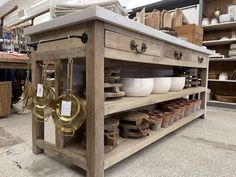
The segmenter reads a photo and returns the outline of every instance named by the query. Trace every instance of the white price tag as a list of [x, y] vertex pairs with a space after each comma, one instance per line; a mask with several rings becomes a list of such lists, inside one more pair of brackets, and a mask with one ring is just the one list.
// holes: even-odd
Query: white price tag
[[43, 90], [44, 92], [43, 85], [42, 84], [38, 84], [37, 87], [37, 92], [36, 96], [39, 97], [43, 97]]
[[71, 116], [71, 105], [72, 105], [71, 101], [62, 101], [61, 108], [61, 115], [64, 116]]

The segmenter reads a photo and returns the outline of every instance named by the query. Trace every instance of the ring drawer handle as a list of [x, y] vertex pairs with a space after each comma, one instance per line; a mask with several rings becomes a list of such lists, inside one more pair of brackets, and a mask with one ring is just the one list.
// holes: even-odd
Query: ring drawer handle
[[198, 57], [198, 61], [199, 63], [203, 63], [204, 59], [203, 57]]
[[182, 59], [183, 53], [181, 51], [179, 54], [179, 59]]
[[178, 52], [176, 51], [174, 51], [174, 58], [177, 59], [178, 59]]
[[183, 54], [181, 51], [179, 52], [178, 53], [175, 49], [174, 54], [175, 59], [180, 60], [182, 58]]
[[138, 54], [142, 54], [146, 52], [147, 47], [146, 43], [142, 43], [141, 49], [138, 49], [138, 44], [135, 44], [137, 43], [133, 40], [131, 40], [130, 44], [130, 48], [133, 52], [134, 51]]

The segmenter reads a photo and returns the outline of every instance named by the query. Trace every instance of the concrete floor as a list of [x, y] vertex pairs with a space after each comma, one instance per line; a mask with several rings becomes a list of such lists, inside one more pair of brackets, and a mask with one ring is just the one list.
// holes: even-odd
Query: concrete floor
[[[198, 119], [186, 126], [157, 142], [151, 145], [127, 159], [111, 168], [105, 172], [105, 176], [110, 177], [187, 177], [236, 177], [236, 110], [231, 110], [215, 108], [208, 108], [208, 114], [205, 120]], [[46, 154], [34, 155], [31, 150], [31, 120], [30, 115], [25, 116], [17, 115], [12, 115], [8, 118], [0, 119], [0, 177], [60, 177], [81, 177], [85, 175], [84, 171], [70, 164], [66, 164], [61, 160], [55, 157], [51, 157]], [[54, 129], [50, 121], [46, 127], [46, 131], [50, 135], [46, 137], [48, 141], [52, 141]]]

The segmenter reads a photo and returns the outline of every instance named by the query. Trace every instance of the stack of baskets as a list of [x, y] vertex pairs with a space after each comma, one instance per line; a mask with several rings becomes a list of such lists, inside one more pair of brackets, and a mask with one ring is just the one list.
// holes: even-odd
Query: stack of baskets
[[10, 82], [0, 82], [0, 117], [5, 117], [9, 115], [10, 113], [11, 104], [12, 90], [12, 83]]

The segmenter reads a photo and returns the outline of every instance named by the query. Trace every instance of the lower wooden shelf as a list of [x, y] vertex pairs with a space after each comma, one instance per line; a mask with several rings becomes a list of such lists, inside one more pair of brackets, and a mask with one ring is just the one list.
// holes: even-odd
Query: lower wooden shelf
[[79, 167], [85, 170], [87, 169], [86, 164], [86, 150], [82, 148], [83, 147], [75, 143], [75, 145], [64, 148], [57, 148], [56, 145], [45, 141], [41, 139], [37, 139], [36, 142], [37, 146], [39, 147], [51, 155], [60, 157], [69, 162], [74, 164]]
[[236, 61], [236, 58], [210, 58], [209, 61], [216, 62], [222, 62], [220, 61], [225, 62], [232, 62]]
[[[137, 139], [128, 139], [120, 138], [119, 140], [119, 144], [114, 150], [109, 153], [105, 153], [104, 165], [104, 169], [107, 169], [112, 166], [128, 157], [133, 154], [167, 135], [185, 125], [197, 118], [203, 115], [204, 115], [204, 110], [200, 110], [180, 120], [171, 126], [167, 128], [162, 128], [161, 130], [157, 131], [150, 131], [150, 135], [148, 137]], [[47, 152], [52, 155], [56, 155], [86, 170], [87, 169], [86, 164], [86, 150], [82, 148], [82, 146], [78, 144], [75, 144], [71, 146], [66, 147], [66, 148], [59, 149], [53, 144], [40, 139], [36, 139], [38, 140], [36, 142], [39, 147], [43, 149]]]
[[230, 39], [223, 39], [217, 40], [203, 41], [202, 45], [203, 44], [205, 46], [212, 46], [223, 45], [227, 45], [232, 44], [236, 42], [236, 38], [232, 38]]
[[225, 108], [236, 109], [236, 103], [226, 102], [219, 101], [215, 100], [209, 100], [207, 103], [208, 106], [219, 107]]
[[236, 83], [236, 80], [226, 80], [212, 79], [208, 79], [209, 82], [223, 82]]
[[204, 114], [204, 110], [200, 110], [199, 112], [193, 113], [187, 117], [184, 118], [180, 120], [171, 126], [167, 128], [163, 128], [159, 131], [150, 131], [150, 135], [147, 137], [139, 139], [126, 139], [117, 146], [114, 150], [109, 153], [105, 153], [104, 169], [106, 169], [121, 161], [126, 158], [142, 149], [167, 135], [185, 125]]

